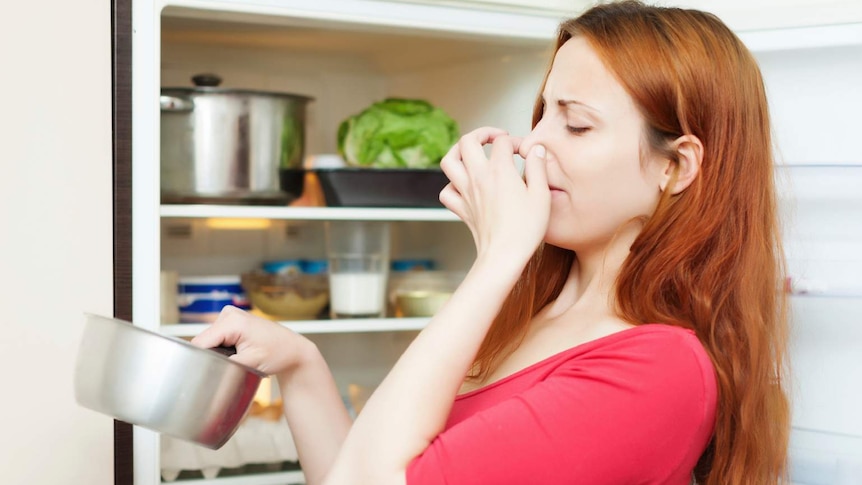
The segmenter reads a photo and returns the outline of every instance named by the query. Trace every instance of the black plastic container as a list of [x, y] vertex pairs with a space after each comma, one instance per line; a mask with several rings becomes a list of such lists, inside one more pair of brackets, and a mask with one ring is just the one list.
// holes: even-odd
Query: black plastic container
[[301, 197], [304, 187], [304, 183], [306, 171], [303, 169], [288, 169], [283, 168], [279, 169], [280, 189], [287, 194], [288, 202]]
[[386, 169], [364, 168], [336, 168], [332, 169], [315, 169], [328, 207], [391, 207], [438, 208], [443, 207], [439, 200], [439, 194], [449, 181], [445, 174], [440, 169]]

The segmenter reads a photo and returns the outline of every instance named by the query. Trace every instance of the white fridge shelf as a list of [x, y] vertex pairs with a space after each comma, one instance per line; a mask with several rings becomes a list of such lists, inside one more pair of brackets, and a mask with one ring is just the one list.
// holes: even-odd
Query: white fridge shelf
[[161, 218], [223, 218], [256, 219], [307, 220], [362, 220], [385, 221], [432, 221], [450, 222], [461, 221], [456, 215], [447, 209], [425, 208], [364, 208], [342, 207], [295, 207], [261, 206], [198, 205], [161, 205], [160, 210]]
[[862, 198], [862, 190], [860, 190], [860, 181], [862, 181], [862, 163], [849, 163], [815, 164], [789, 163], [776, 165], [776, 179], [780, 196], [784, 198], [791, 198], [804, 203], [820, 203], [841, 202], [835, 208], [844, 211], [854, 211], [859, 209]]
[[[430, 318], [382, 318], [378, 319], [343, 319], [300, 321], [278, 322], [282, 325], [300, 334], [354, 333], [398, 331], [417, 331], [423, 329], [429, 322]], [[169, 324], [161, 325], [160, 330], [163, 334], [178, 337], [194, 337], [207, 328], [210, 324]]]
[[862, 436], [839, 434], [804, 428], [794, 427], [792, 431], [789, 454], [792, 484], [797, 485], [848, 485], [862, 483]]
[[210, 479], [202, 479], [180, 480], [169, 482], [163, 481], [162, 485], [300, 485], [305, 483], [305, 479], [302, 471], [287, 471], [282, 472], [259, 474], [253, 474]]

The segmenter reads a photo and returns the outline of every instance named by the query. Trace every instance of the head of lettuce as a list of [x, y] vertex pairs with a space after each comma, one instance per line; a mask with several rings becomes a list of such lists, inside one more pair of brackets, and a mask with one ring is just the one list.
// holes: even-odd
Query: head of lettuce
[[437, 168], [443, 156], [458, 139], [459, 135], [457, 123], [443, 111], [424, 100], [390, 98], [375, 103], [359, 113], [344, 120], [338, 129], [338, 149], [349, 165], [376, 168], [405, 168], [420, 169]]

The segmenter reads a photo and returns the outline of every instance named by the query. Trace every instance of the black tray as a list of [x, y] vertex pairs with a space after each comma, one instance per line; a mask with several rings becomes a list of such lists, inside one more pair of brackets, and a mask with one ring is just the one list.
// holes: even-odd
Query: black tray
[[314, 169], [319, 181], [328, 207], [417, 207], [438, 208], [443, 207], [439, 200], [439, 193], [449, 181], [445, 174], [440, 169], [386, 169], [364, 168], [335, 168], [331, 169]]
[[279, 180], [281, 190], [288, 194], [291, 201], [302, 196], [306, 171], [303, 169], [291, 169], [279, 168]]
[[302, 196], [304, 185], [305, 169], [279, 169], [279, 190], [265, 191], [238, 191], [234, 193], [212, 194], [176, 193], [161, 191], [161, 204], [206, 204], [229, 205], [260, 205], [283, 206]]

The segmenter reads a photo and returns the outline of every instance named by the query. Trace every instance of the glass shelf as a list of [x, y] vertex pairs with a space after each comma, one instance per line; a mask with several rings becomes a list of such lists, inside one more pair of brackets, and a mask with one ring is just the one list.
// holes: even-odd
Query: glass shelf
[[862, 437], [852, 435], [840, 434], [802, 428], [793, 426], [789, 453], [790, 457], [791, 477], [794, 483], [813, 485], [829, 485], [837, 483], [858, 483], [862, 476]]
[[852, 300], [857, 299], [862, 301], [862, 292], [833, 293], [792, 293], [788, 294], [790, 298], [795, 299], [817, 301], [815, 300], [821, 299], [826, 300], [831, 299]]
[[162, 481], [162, 485], [300, 485], [305, 483], [305, 479], [302, 471], [286, 471], [282, 472], [241, 475], [209, 479], [184, 479], [172, 481]]
[[835, 163], [825, 164], [800, 164], [788, 163], [776, 165], [776, 172], [779, 194], [783, 199], [791, 198], [800, 201], [810, 202], [853, 201], [858, 202], [858, 206], [847, 205], [843, 209], [862, 209], [862, 164], [839, 164]]
[[[833, 274], [833, 279], [816, 279], [796, 277], [788, 278], [785, 289], [788, 295], [793, 298], [812, 299], [862, 299], [862, 287], [855, 281], [845, 279], [842, 281], [835, 279]], [[846, 260], [840, 262], [843, 268], [854, 267], [859, 264], [858, 262]]]
[[455, 214], [443, 208], [371, 208], [337, 207], [294, 207], [260, 206], [202, 205], [160, 205], [160, 216], [164, 218], [208, 218], [253, 219], [310, 220], [326, 221], [331, 220], [413, 221], [461, 221]]
[[[392, 318], [366, 319], [343, 319], [296, 321], [286, 321], [278, 323], [300, 334], [353, 333], [403, 331], [417, 331], [423, 329], [429, 322], [431, 318]], [[160, 326], [160, 332], [167, 335], [178, 337], [195, 337], [210, 325], [205, 323], [199, 324], [181, 323], [179, 324], [165, 324]]]

